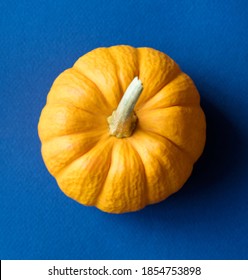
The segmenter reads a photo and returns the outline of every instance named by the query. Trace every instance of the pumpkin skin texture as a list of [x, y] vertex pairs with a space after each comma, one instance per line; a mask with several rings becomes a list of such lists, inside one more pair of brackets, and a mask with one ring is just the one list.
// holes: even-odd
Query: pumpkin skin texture
[[[118, 213], [136, 211], [150, 204], [158, 203], [177, 191], [182, 187], [190, 175], [194, 164], [203, 152], [206, 136], [206, 125], [204, 113], [200, 106], [200, 96], [191, 78], [181, 71], [178, 65], [167, 55], [151, 48], [136, 48], [122, 45], [105, 48], [99, 48], [92, 51], [79, 58], [73, 66], [60, 74], [54, 82], [47, 97], [47, 102], [41, 113], [38, 127], [38, 131], [42, 146], [41, 150], [43, 159], [48, 170], [55, 178], [62, 191], [68, 196], [84, 205], [95, 206], [105, 212]], [[138, 121], [130, 137], [118, 138], [110, 134], [109, 129], [108, 119], [116, 109], [124, 93], [135, 76], [138, 76], [143, 85], [143, 90], [134, 108]]]

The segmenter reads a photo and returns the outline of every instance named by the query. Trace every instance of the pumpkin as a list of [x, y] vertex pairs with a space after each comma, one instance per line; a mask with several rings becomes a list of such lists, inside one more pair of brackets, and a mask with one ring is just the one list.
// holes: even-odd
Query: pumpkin
[[177, 191], [182, 187], [191, 174], [193, 166], [203, 151], [205, 143], [206, 125], [204, 113], [200, 106], [200, 99], [199, 94], [191, 78], [180, 70], [179, 66], [168, 56], [160, 51], [145, 47], [137, 48], [121, 45], [104, 48], [98, 48], [89, 52], [78, 59], [72, 68], [66, 70], [56, 78], [47, 97], [47, 102], [41, 113], [38, 127], [38, 131], [42, 146], [41, 151], [47, 169], [55, 178], [62, 191], [68, 196], [82, 204], [90, 206], [95, 206], [105, 212], [118, 213], [136, 211], [150, 204], [158, 203]]

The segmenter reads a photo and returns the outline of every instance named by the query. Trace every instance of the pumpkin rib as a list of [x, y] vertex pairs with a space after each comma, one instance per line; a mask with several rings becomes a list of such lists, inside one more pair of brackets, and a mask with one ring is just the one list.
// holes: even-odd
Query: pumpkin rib
[[76, 135], [70, 136], [72, 135], [66, 135], [61, 137], [57, 137], [50, 140], [46, 142], [43, 142], [42, 149], [42, 156], [46, 159], [47, 163], [47, 167], [51, 174], [54, 175], [65, 166], [78, 157], [84, 150], [85, 154], [89, 149], [92, 149], [95, 144], [99, 141], [102, 136], [102, 133], [97, 132], [93, 134], [91, 133], [84, 133]]
[[[150, 111], [150, 114], [144, 112], [138, 116], [140, 121], [140, 126], [142, 129], [151, 131], [160, 135], [167, 138], [177, 145], [184, 151], [190, 155], [194, 163], [199, 158], [202, 153], [204, 145], [205, 131], [205, 123], [204, 114], [200, 106], [196, 107], [175, 107], [177, 106], [158, 110]], [[154, 126], [154, 123], [161, 123], [161, 125]]]
[[[155, 143], [160, 143], [163, 147], [166, 146], [163, 139], [161, 141], [161, 137], [151, 133], [144, 131], [140, 129], [136, 137], [129, 139], [133, 144], [141, 157], [141, 159], [143, 154], [143, 160], [147, 160], [146, 165], [147, 170], [150, 173], [147, 178], [147, 182], [150, 182], [147, 185], [147, 200], [148, 204], [156, 203], [168, 197], [168, 192], [165, 192], [172, 183], [169, 174], [169, 169], [164, 167], [166, 167], [165, 164], [160, 158], [161, 156], [160, 150], [154, 149], [149, 144], [151, 140]], [[154, 181], [154, 175], [152, 169], [148, 166], [152, 165], [153, 166], [159, 166], [159, 173], [160, 174], [156, 174], [156, 180]], [[162, 191], [164, 194], [161, 199], [161, 193], [158, 198], [154, 198], [154, 193], [161, 192], [160, 187], [164, 186]], [[140, 139], [143, 135], [148, 136], [148, 143], [140, 143]], [[160, 180], [163, 176], [162, 183], [158, 183]], [[165, 183], [165, 177], [169, 181]], [[154, 159], [157, 163], [155, 165]], [[142, 136], [140, 136], [140, 132], [141, 134]], [[150, 176], [150, 180], [148, 179]], [[152, 160], [152, 162], [149, 161]]]
[[[162, 81], [157, 78], [156, 79], [159, 84], [158, 85], [160, 86], [154, 85], [152, 89], [151, 87], [147, 93], [146, 91], [145, 96], [141, 96], [140, 100], [137, 104], [137, 110], [141, 107], [149, 100], [159, 92], [162, 88], [173, 80], [178, 74], [182, 72], [180, 68], [175, 62], [175, 61], [163, 53], [160, 52], [160, 56], [159, 54], [155, 59], [157, 59], [156, 64], [153, 65], [159, 65], [161, 58], [161, 56], [165, 56], [162, 58], [167, 60], [169, 66], [167, 66], [163, 65], [163, 69], [154, 68], [156, 69], [154, 71], [158, 74], [157, 72], [161, 72], [165, 71], [167, 73], [159, 77], [163, 80]], [[137, 50], [139, 57], [139, 68], [148, 67], [151, 64], [148, 64], [150, 56], [154, 56], [154, 50], [150, 48], [146, 47], [139, 47], [141, 48], [137, 48]], [[149, 71], [149, 67], [148, 70], [148, 72], [143, 70], [143, 72], [139, 69], [139, 73], [141, 72], [143, 73], [139, 75], [140, 80], [144, 83], [144, 91], [145, 91], [147, 85], [149, 88], [149, 83], [146, 85], [144, 80], [143, 79], [147, 80], [148, 75], [151, 74], [155, 77], [153, 72]], [[167, 67], [171, 67], [171, 69], [169, 68]]]
[[104, 100], [109, 108], [113, 108], [112, 107], [109, 103], [100, 89], [95, 82], [91, 80], [88, 76], [76, 67], [76, 65], [73, 65], [72, 69], [76, 70], [79, 74], [83, 76], [93, 84], [94, 84], [94, 85], [97, 90], [101, 95]]
[[[149, 135], [153, 138], [155, 138], [155, 142], [156, 141], [160, 142], [163, 146], [167, 147], [168, 143], [169, 144], [177, 150], [182, 158], [186, 159], [187, 164], [190, 170], [190, 174], [192, 171], [193, 166], [193, 162], [190, 157], [191, 156], [187, 156], [183, 150], [174, 143], [165, 137], [161, 137], [161, 136], [155, 133], [149, 133]], [[165, 198], [178, 191], [179, 187], [183, 185], [182, 184], [176, 185], [174, 184], [174, 180], [171, 178], [169, 169], [165, 166], [163, 161], [162, 161], [160, 157], [162, 155], [157, 153], [156, 152], [157, 156], [156, 158], [160, 165], [167, 174], [167, 180], [168, 178], [170, 179], [169, 181], [170, 191], [163, 198], [156, 201], [157, 202], [164, 200]], [[171, 159], [170, 155], [169, 157], [167, 157], [170, 162], [173, 158]], [[165, 139], [168, 140], [166, 144], [164, 141]], [[153, 204], [155, 201], [150, 202]], [[172, 148], [166, 148], [169, 150]], [[171, 165], [174, 166], [174, 164]], [[172, 185], [173, 187], [173, 188], [171, 187]]]
[[[81, 131], [73, 133], [69, 133], [60, 135], [55, 135], [51, 137], [42, 140], [44, 144], [45, 143], [46, 143], [53, 140], [53, 139], [62, 137], [74, 135], [83, 134], [86, 132], [87, 132], [91, 131], [89, 130], [85, 131]], [[102, 129], [102, 133], [105, 134], [103, 133], [107, 131], [104, 129]]]
[[99, 189], [103, 182], [105, 182], [105, 175], [107, 174], [109, 162], [109, 152], [112, 148], [113, 144], [113, 140], [110, 137], [98, 143], [96, 146], [83, 156], [74, 161], [69, 167], [64, 169], [64, 172], [60, 173], [56, 178], [56, 179], [61, 190], [68, 196], [82, 204], [91, 206], [93, 204]]
[[121, 99], [120, 91], [118, 85], [117, 77], [115, 74], [115, 65], [111, 64], [110, 56], [106, 48], [98, 48], [93, 50], [77, 60], [74, 65], [77, 69], [97, 85], [100, 90], [105, 97], [112, 110], [117, 107], [120, 99]]
[[[156, 108], [147, 110], [147, 111], [152, 112], [150, 111], [155, 112], [160, 110], [164, 110], [174, 108], [181, 108], [188, 109], [186, 108], [190, 109], [190, 108], [194, 109], [198, 109], [200, 108], [199, 104], [189, 104], [185, 105], [176, 105], [168, 106], [160, 108]], [[136, 112], [139, 114], [138, 116], [146, 115], [147, 114], [146, 110], [144, 110]]]
[[57, 102], [49, 101], [48, 100], [47, 105], [64, 105], [73, 107], [88, 113], [93, 115], [96, 116], [96, 115], [99, 116], [99, 114], [95, 113], [95, 112], [84, 109], [77, 106], [73, 104], [63, 100], [59, 101], [55, 101]]
[[[39, 122], [38, 129], [39, 137], [43, 140], [41, 141], [46, 141], [53, 138], [66, 135], [71, 135], [81, 133], [95, 129], [103, 129], [103, 131], [107, 131], [107, 122], [103, 119], [98, 119], [96, 120], [95, 116], [77, 108], [70, 106], [61, 106], [61, 104], [46, 104], [42, 111]], [[59, 115], [61, 109], [62, 111], [63, 119], [66, 115], [66, 120], [70, 122], [63, 123], [59, 126], [61, 121]], [[87, 122], [83, 127], [83, 123], [85, 120], [85, 115], [88, 120], [91, 115], [91, 122]], [[75, 119], [76, 116], [78, 118], [76, 123]], [[74, 119], [71, 118], [74, 113]], [[70, 121], [69, 117], [72, 119]]]
[[[109, 160], [108, 158], [109, 165], [107, 169], [106, 174], [102, 180], [102, 184], [101, 184], [98, 192], [95, 197], [95, 198], [91, 204], [91, 205], [95, 205], [97, 208], [98, 201], [101, 194], [104, 188], [106, 180], [107, 177], [111, 166], [112, 158], [113, 142], [112, 145], [110, 152], [109, 150]], [[80, 196], [79, 194], [79, 197], [83, 196], [82, 192]]]
[[[148, 130], [157, 134], [163, 137], [166, 137], [181, 148], [190, 155], [194, 163], [202, 153], [204, 145], [203, 139], [205, 136], [205, 123], [204, 114], [200, 106], [194, 107], [184, 107], [170, 107], [163, 109], [151, 111], [150, 114], [151, 115], [143, 113], [138, 115], [140, 122], [140, 127], [145, 130]], [[166, 126], [166, 119], [168, 119], [168, 122]], [[153, 123], [157, 123], [156, 127]]]
[[[186, 74], [182, 72], [180, 72], [175, 76], [173, 80], [172, 80], [162, 88], [153, 96], [143, 104], [142, 108], [140, 108], [140, 110], [149, 111], [160, 109], [168, 108], [176, 106], [185, 107], [189, 106], [192, 107], [199, 106], [200, 104], [200, 97], [198, 92], [194, 85], [192, 80], [187, 76], [188, 80], [190, 80], [192, 83], [191, 87], [178, 90], [179, 89], [175, 88], [173, 93], [176, 94], [184, 94], [192, 95], [193, 99], [190, 103], [184, 104], [180, 104], [180, 100], [181, 101], [179, 96], [177, 97], [179, 100], [177, 100], [179, 103], [173, 105], [169, 105], [165, 106], [166, 105], [157, 106], [157, 104], [153, 102], [157, 96], [163, 92], [161, 91], [165, 91], [164, 94], [163, 98], [166, 99], [166, 98], [170, 98], [171, 92], [169, 93], [169, 97], [166, 96], [166, 88], [171, 86], [171, 83], [175, 82], [180, 76], [185, 76]], [[188, 84], [185, 85], [188, 86]], [[155, 106], [155, 108], [152, 107]], [[176, 86], [178, 85], [173, 85]], [[148, 104], [151, 103], [153, 104]]]
[[107, 174], [106, 175], [105, 179], [102, 186], [101, 185], [100, 191], [97, 195], [95, 202], [95, 206], [99, 209], [103, 209], [101, 210], [106, 211], [104, 210], [105, 206], [104, 203], [101, 202], [101, 197], [103, 192], [106, 185], [107, 177], [108, 179], [110, 169], [112, 164], [113, 151], [113, 147], [115, 142], [113, 142], [113, 144], [111, 148], [110, 156], [109, 160], [110, 162]]
[[[197, 104], [189, 104], [185, 105], [172, 105], [164, 107], [149, 108], [149, 109], [142, 110], [142, 115], [143, 113], [144, 112], [149, 111], [149, 112], [158, 110], [167, 109], [175, 107], [186, 108], [188, 107], [193, 108], [197, 108], [200, 106]], [[137, 113], [141, 114], [140, 110], [139, 112], [138, 110]]]
[[[111, 54], [114, 60], [117, 71], [118, 82], [120, 85], [120, 89], [122, 90], [118, 96], [121, 99], [130, 84], [134, 78], [138, 76], [137, 71], [138, 67], [137, 66], [137, 60], [136, 49], [130, 46], [126, 45], [122, 45], [117, 47], [109, 47], [108, 50]], [[119, 105], [117, 104], [116, 108]]]
[[148, 129], [146, 129], [142, 128], [143, 131], [151, 135], [153, 134], [159, 136], [169, 142], [175, 147], [183, 153], [192, 163], [192, 165], [193, 165], [195, 161], [190, 154], [175, 143], [167, 137], [160, 134], [156, 132], [152, 131], [151, 131]]
[[[59, 138], [57, 139], [61, 138], [74, 135], [78, 135], [82, 134], [82, 135], [90, 131], [82, 131], [84, 132], [80, 132], [68, 134], [63, 135], [55, 136], [54, 137], [43, 140], [44, 145], [45, 144], [48, 144], [49, 142], [55, 140], [53, 139]], [[99, 132], [99, 134], [103, 134], [107, 131], [103, 130], [102, 132]]]
[[135, 50], [137, 61], [137, 75], [139, 78], [140, 72], [140, 57], [139, 53], [138, 48], [135, 48]]
[[153, 98], [162, 90], [170, 83], [180, 75], [181, 71], [180, 68], [177, 74], [176, 72], [176, 76], [172, 77], [171, 78], [169, 81], [166, 81], [162, 84], [161, 85], [156, 92], [144, 101], [143, 103], [139, 104], [137, 109], [136, 110], [137, 112], [141, 110], [142, 110], [143, 106]]
[[137, 112], [142, 109], [142, 108], [145, 104], [146, 103], [154, 97], [157, 93], [157, 92], [161, 91], [161, 89], [165, 87], [165, 84], [162, 84], [161, 87], [159, 87], [158, 91], [153, 95], [147, 99], [146, 98], [145, 102], [138, 105], [136, 110]]
[[[144, 181], [145, 198], [144, 200], [146, 204], [148, 201], [148, 195], [147, 186], [148, 188], [147, 183], [147, 177], [144, 163], [139, 153], [135, 147], [132, 143], [131, 141], [128, 141], [131, 146], [132, 147], [134, 152], [139, 159], [139, 160], [141, 164], [144, 176]], [[129, 140], [128, 138], [127, 140]]]
[[86, 151], [83, 152], [85, 153], [83, 153], [79, 155], [78, 155], [69, 161], [66, 166], [65, 166], [57, 172], [56, 173], [54, 176], [57, 177], [61, 176], [61, 174], [65, 168], [66, 169], [69, 168], [71, 164], [75, 161], [79, 159], [83, 156], [85, 155], [93, 149], [96, 149], [99, 144], [104, 137], [101, 137], [94, 145], [94, 146], [90, 148]]
[[[97, 207], [102, 210], [108, 212], [118, 213], [130, 211], [135, 211], [144, 207], [145, 207], [145, 200], [143, 196], [143, 185], [144, 173], [139, 172], [137, 171], [141, 169], [131, 169], [130, 165], [134, 164], [140, 167], [141, 163], [129, 141], [125, 140], [115, 140], [112, 149], [111, 165], [110, 166], [108, 175], [106, 178], [105, 183], [102, 189], [102, 193], [98, 195], [98, 200], [96, 206]], [[120, 149], [123, 153], [123, 151], [128, 151], [129, 156], [125, 155], [120, 161], [120, 154], [115, 151]], [[120, 192], [120, 186], [125, 188], [125, 192], [123, 193]], [[139, 184], [139, 187], [135, 186], [135, 182]], [[140, 194], [138, 195], [134, 194], [138, 191]], [[127, 169], [123, 169], [124, 165]], [[124, 180], [121, 176], [125, 176]], [[119, 180], [117, 184], [115, 180]], [[115, 172], [112, 172], [114, 168]], [[127, 173], [127, 175], [123, 174]]]
[[142, 105], [141, 103], [141, 108], [139, 108], [139, 110], [142, 109], [142, 108], [145, 104], [145, 103], [149, 102], [153, 98], [161, 91], [170, 83], [179, 76], [181, 72], [179, 70], [179, 72], [175, 74], [177, 75], [173, 77], [168, 81], [167, 81], [163, 84], [161, 86], [157, 91], [156, 93], [146, 100], [143, 104], [143, 106]]
[[[169, 189], [169, 192], [168, 190], [164, 193], [163, 197], [161, 194], [160, 197], [156, 199], [152, 199], [148, 201], [148, 205], [153, 205], [151, 204], [159, 203], [163, 201], [170, 196], [177, 192], [182, 186], [176, 185], [175, 187], [173, 179], [171, 179], [170, 172], [165, 166], [163, 162], [162, 161], [159, 156], [162, 156], [158, 154], [157, 155], [156, 159], [164, 172], [165, 175], [166, 173], [166, 177], [168, 181], [168, 184], [166, 185], [166, 189]], [[152, 186], [151, 187], [152, 189]]]
[[[102, 97], [102, 95], [99, 91], [94, 85], [94, 84], [81, 74], [80, 72], [73, 68], [69, 68], [59, 75], [53, 84], [49, 93], [47, 97], [47, 103], [54, 103], [62, 101], [66, 102], [86, 111], [87, 110], [99, 115], [104, 114], [107, 116], [111, 110], [108, 105]], [[95, 108], [98, 104], [102, 104], [101, 108]]]
[[108, 177], [109, 171], [111, 167], [112, 161], [112, 157], [113, 147], [114, 143], [113, 142], [111, 149], [111, 151], [109, 153], [110, 157], [109, 155], [109, 167], [102, 185], [99, 192], [98, 193], [95, 200], [95, 206], [100, 209], [101, 209], [101, 203], [100, 198], [105, 186], [107, 177]]
[[[167, 176], [168, 177], [166, 177], [169, 182], [169, 184], [167, 185], [172, 186], [173, 184], [173, 182], [171, 182], [171, 179], [169, 175], [170, 174], [168, 170], [168, 169], [165, 168], [164, 164], [160, 158], [158, 154], [157, 153], [157, 158], [156, 158], [161, 168]], [[174, 189], [172, 193], [171, 190], [169, 195], [167, 191], [165, 195], [160, 197], [160, 198], [155, 200], [151, 200], [149, 201], [149, 205], [151, 204], [158, 203], [162, 201], [175, 192], [176, 190], [174, 192]], [[170, 190], [172, 189], [170, 186]]]
[[117, 78], [119, 91], [121, 92], [121, 95], [123, 95], [124, 91], [125, 91], [122, 87], [120, 83], [119, 75], [118, 71], [119, 73], [118, 68], [116, 62], [111, 52], [111, 49], [110, 48], [106, 48], [107, 51], [110, 56], [111, 59], [114, 66], [115, 72], [115, 74]]

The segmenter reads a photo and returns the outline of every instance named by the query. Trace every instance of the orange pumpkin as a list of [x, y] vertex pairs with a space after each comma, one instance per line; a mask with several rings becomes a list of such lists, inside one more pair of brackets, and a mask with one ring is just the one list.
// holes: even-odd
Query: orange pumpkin
[[59, 75], [52, 86], [47, 98], [47, 103], [42, 111], [38, 127], [39, 136], [42, 143], [42, 155], [47, 168], [56, 179], [62, 191], [68, 196], [85, 205], [95, 206], [104, 211], [114, 213], [121, 213], [139, 210], [149, 204], [153, 204], [163, 200], [180, 189], [191, 174], [193, 165], [202, 153], [205, 143], [206, 122], [204, 114], [200, 106], [200, 98], [197, 90], [193, 82], [179, 67], [172, 59], [162, 52], [149, 48], [134, 48], [130, 46], [115, 46], [107, 48], [99, 48], [92, 51], [79, 58], [73, 66]]

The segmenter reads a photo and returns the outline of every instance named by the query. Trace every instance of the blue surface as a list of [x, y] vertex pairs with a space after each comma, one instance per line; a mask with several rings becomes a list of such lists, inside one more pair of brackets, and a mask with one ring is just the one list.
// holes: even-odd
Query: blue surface
[[[156, 0], [146, 1], [99, 1], [95, 0], [69, 1], [0, 1], [0, 8], [0, 99], [0, 231], [0, 259], [248, 259], [248, 80], [248, 23], [247, 19], [248, 1], [160, 1]], [[53, 81], [64, 69], [71, 67], [77, 58], [96, 47], [126, 44], [134, 46], [149, 46], [165, 52], [178, 62], [183, 70], [193, 78], [202, 96], [202, 104], [207, 117], [207, 144], [204, 154], [196, 165], [193, 174], [181, 191], [163, 202], [138, 212], [121, 215], [106, 214], [94, 208], [82, 206], [62, 194], [55, 181], [46, 170], [40, 154], [40, 143], [37, 133], [37, 124], [41, 110], [45, 104], [46, 96]]]

